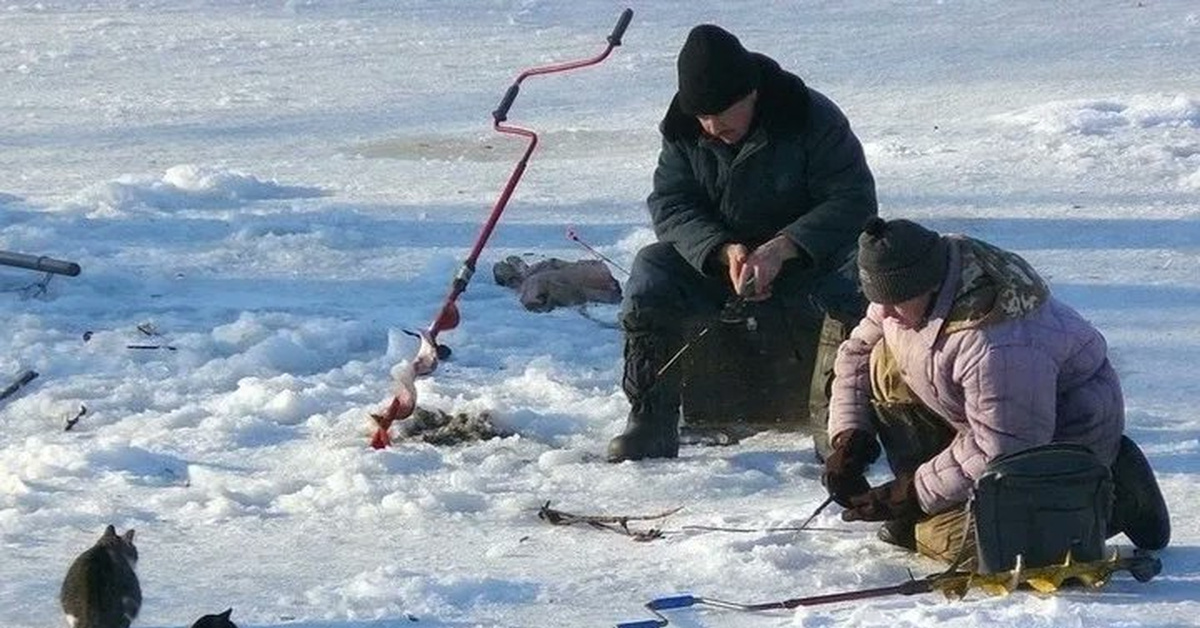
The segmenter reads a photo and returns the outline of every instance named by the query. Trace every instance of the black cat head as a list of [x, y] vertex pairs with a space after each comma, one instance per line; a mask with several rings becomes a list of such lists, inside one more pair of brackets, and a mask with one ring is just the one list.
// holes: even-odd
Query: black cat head
[[114, 526], [110, 524], [105, 529], [100, 539], [98, 540], [97, 545], [104, 547], [119, 555], [129, 562], [131, 566], [137, 563], [138, 557], [138, 552], [134, 542], [135, 530], [131, 528], [122, 535], [117, 534]]
[[237, 628], [237, 625], [230, 619], [232, 611], [231, 608], [219, 614], [213, 615], [206, 615], [197, 620], [190, 628]]

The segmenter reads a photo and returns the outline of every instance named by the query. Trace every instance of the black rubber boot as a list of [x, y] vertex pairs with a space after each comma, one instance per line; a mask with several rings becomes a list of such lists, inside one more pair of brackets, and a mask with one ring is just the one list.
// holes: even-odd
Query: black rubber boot
[[883, 523], [877, 532], [877, 538], [882, 541], [911, 551], [916, 551], [915, 525], [917, 521], [909, 519], [893, 519]]
[[678, 456], [679, 444], [678, 428], [680, 408], [680, 371], [678, 363], [670, 366], [660, 377], [657, 373], [678, 350], [678, 343], [661, 335], [642, 332], [636, 333], [626, 332], [625, 365], [622, 386], [632, 406], [624, 432], [611, 440], [608, 447], [607, 458], [610, 463], [649, 458], [673, 458]]
[[607, 460], [612, 463], [649, 458], [674, 458], [678, 456], [679, 440], [677, 432], [670, 432], [644, 421], [635, 421], [631, 415], [625, 431], [611, 440], [608, 446]]
[[1108, 533], [1109, 537], [1123, 532], [1139, 549], [1156, 550], [1164, 548], [1170, 541], [1170, 525], [1167, 507], [1150, 465], [1139, 447], [1126, 436], [1122, 436], [1118, 455], [1111, 468], [1114, 484], [1114, 505]]

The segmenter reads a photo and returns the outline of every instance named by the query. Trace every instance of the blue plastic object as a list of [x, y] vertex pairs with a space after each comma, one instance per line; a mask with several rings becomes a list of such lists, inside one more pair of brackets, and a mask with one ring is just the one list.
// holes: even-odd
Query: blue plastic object
[[615, 628], [662, 628], [668, 625], [668, 621], [664, 619], [652, 619], [648, 620], [643, 620], [618, 623]]
[[647, 608], [653, 611], [665, 610], [689, 607], [699, 602], [699, 598], [691, 595], [685, 594], [676, 596], [659, 598], [652, 600], [646, 604]]
[[645, 607], [656, 615], [656, 619], [642, 620], [618, 623], [615, 628], [663, 628], [669, 624], [668, 620], [659, 613], [659, 611], [690, 607], [702, 601], [702, 599], [689, 594], [683, 594], [669, 597], [658, 598], [646, 603]]

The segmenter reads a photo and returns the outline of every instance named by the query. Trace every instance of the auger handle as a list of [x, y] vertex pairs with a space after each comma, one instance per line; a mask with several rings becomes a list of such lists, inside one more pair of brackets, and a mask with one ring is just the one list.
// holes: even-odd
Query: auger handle
[[596, 56], [588, 59], [567, 62], [529, 69], [522, 72], [508, 89], [497, 107], [493, 112], [494, 124], [498, 125], [507, 120], [507, 115], [519, 92], [519, 86], [524, 79], [533, 75], [556, 73], [585, 67], [599, 63], [607, 57], [615, 47], [621, 45], [621, 40], [632, 19], [633, 13], [632, 9], [627, 8], [621, 14], [612, 32], [607, 38], [608, 45], [603, 52]]
[[497, 108], [493, 112], [493, 118], [495, 123], [503, 122], [507, 120], [507, 114], [519, 93], [519, 83], [513, 83], [506, 92]]
[[37, 256], [0, 250], [0, 265], [14, 266], [31, 270], [70, 276], [77, 276], [82, 271], [77, 263], [60, 260], [44, 256]]
[[633, 17], [633, 10], [630, 8], [626, 8], [619, 17], [618, 21], [612, 32], [607, 38], [608, 43], [613, 47], [621, 45], [622, 38]]

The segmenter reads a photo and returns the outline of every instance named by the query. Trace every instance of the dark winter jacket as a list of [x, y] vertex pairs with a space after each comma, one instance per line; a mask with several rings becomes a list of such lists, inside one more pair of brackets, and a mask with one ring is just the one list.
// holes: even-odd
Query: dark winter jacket
[[874, 184], [859, 142], [844, 115], [832, 102], [764, 55], [754, 54], [761, 76], [755, 122], [738, 149], [704, 135], [697, 120], [681, 111], [676, 97], [660, 126], [663, 142], [648, 204], [655, 231], [660, 241], [671, 242], [683, 257], [700, 272], [713, 271], [705, 265], [721, 244], [737, 241], [753, 248], [783, 232], [821, 269], [831, 269], [854, 243], [866, 219], [878, 212]]

